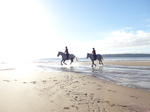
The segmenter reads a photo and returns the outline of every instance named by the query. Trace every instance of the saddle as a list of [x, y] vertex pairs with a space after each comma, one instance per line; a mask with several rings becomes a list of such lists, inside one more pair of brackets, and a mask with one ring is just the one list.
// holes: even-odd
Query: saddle
[[97, 57], [97, 55], [93, 55], [94, 59], [95, 61]]

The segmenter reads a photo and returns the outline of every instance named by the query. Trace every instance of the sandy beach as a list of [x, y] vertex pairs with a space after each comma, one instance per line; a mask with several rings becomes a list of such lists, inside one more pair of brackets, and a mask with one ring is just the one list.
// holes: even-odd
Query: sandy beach
[[[28, 70], [21, 69], [21, 70], [8, 69], [0, 70], [0, 92], [0, 112], [150, 112], [150, 92], [123, 86], [118, 85], [98, 78], [78, 73], [68, 72], [51, 72], [44, 70], [36, 70], [32, 69]], [[133, 65], [138, 63], [130, 62], [124, 62], [126, 63], [121, 62], [117, 62], [113, 61], [112, 63], [105, 61], [105, 64], [115, 64]], [[150, 62], [147, 62], [143, 65], [149, 66]], [[140, 61], [138, 64], [141, 65]]]

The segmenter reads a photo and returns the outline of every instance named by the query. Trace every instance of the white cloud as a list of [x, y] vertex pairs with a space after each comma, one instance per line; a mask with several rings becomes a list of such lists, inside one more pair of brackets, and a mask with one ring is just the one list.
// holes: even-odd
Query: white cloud
[[[141, 30], [135, 32], [133, 31], [128, 32], [125, 30], [119, 30], [112, 32], [108, 37], [103, 40], [92, 41], [88, 42], [81, 42], [71, 41], [68, 43], [70, 52], [73, 53], [79, 57], [86, 57], [86, 53], [91, 53], [93, 46], [96, 50], [98, 55], [99, 54], [103, 54], [120, 53], [150, 53], [150, 32], [146, 32]], [[64, 50], [64, 47], [63, 48]]]
[[129, 33], [124, 30], [125, 31], [121, 30], [116, 31], [112, 32], [110, 36], [104, 40], [100, 42], [105, 43], [103, 47], [109, 50], [109, 49], [113, 49], [114, 52], [120, 52], [124, 51], [124, 53], [133, 52], [131, 53], [142, 52], [140, 53], [145, 52], [149, 52], [150, 54], [150, 32], [147, 32], [140, 30], [136, 32], [131, 31], [130, 33], [129, 31]]
[[145, 46], [149, 46], [150, 44], [150, 32], [147, 32], [140, 30], [134, 33], [128, 33], [124, 31], [117, 31], [113, 33], [111, 39], [114, 39], [109, 43], [113, 43], [113, 46], [116, 47], [128, 48], [128, 47], [132, 48], [130, 47], [138, 47], [138, 46], [140, 47]]
[[[141, 30], [135, 32], [133, 31], [128, 32], [125, 30], [118, 30], [111, 33], [110, 36], [103, 40], [92, 41], [90, 42], [83, 42], [79, 44], [76, 44], [76, 49], [78, 49], [78, 52], [75, 53], [79, 54], [83, 54], [82, 55], [92, 51], [92, 48], [95, 47], [97, 52], [97, 53], [101, 54], [118, 53], [150, 53], [150, 32], [146, 32]], [[75, 42], [74, 43], [75, 45]]]

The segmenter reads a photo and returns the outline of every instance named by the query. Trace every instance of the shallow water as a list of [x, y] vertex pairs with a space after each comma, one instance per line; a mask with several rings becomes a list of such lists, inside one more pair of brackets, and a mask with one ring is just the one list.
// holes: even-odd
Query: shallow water
[[89, 65], [84, 64], [86, 65], [75, 64], [71, 66], [69, 65], [61, 66], [60, 64], [56, 63], [51, 63], [47, 64], [42, 64], [38, 65], [39, 68], [45, 70], [56, 72], [72, 72], [79, 73], [83, 74], [88, 75], [99, 78], [115, 83], [121, 85], [131, 87], [148, 91], [150, 91], [150, 66], [130, 66], [112, 65], [106, 65], [104, 66], [100, 65], [96, 67], [93, 67], [93, 68]]
[[[41, 62], [43, 61], [36, 61], [38, 62], [22, 63], [15, 64], [5, 63], [0, 63], [0, 69], [3, 70], [9, 70], [13, 68], [18, 69], [37, 69], [49, 71], [54, 72], [71, 72], [83, 74], [88, 75], [106, 80], [120, 85], [131, 87], [148, 91], [150, 91], [150, 66], [131, 66], [113, 65], [107, 65], [103, 66], [101, 65], [97, 65], [97, 66], [92, 68], [91, 65], [91, 64], [86, 63], [91, 61], [77, 62], [72, 62], [74, 63], [70, 66], [71, 65], [65, 65], [61, 66], [60, 63], [60, 61], [47, 61]], [[68, 60], [68, 64], [70, 63]]]

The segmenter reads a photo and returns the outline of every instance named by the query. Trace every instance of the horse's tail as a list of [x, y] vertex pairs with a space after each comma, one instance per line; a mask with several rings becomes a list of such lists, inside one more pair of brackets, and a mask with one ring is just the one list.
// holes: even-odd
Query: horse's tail
[[104, 60], [102, 56], [102, 55], [99, 54], [102, 61], [103, 60]]
[[76, 61], [78, 61], [78, 59], [75, 55]]

